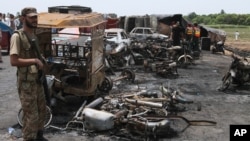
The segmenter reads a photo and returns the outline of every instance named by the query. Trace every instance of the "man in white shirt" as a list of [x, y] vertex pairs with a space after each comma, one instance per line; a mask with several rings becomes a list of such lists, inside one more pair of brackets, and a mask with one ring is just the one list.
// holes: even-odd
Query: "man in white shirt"
[[237, 41], [239, 37], [239, 35], [240, 35], [238, 31], [236, 31], [235, 34], [235, 40]]
[[22, 28], [21, 16], [19, 14], [16, 19], [14, 21], [16, 28], [16, 30], [18, 30]]

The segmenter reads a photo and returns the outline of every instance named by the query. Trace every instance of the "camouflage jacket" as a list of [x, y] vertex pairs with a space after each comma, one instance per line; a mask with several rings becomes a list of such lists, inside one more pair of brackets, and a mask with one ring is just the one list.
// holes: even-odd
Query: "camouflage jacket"
[[[20, 43], [20, 48], [19, 57], [22, 58], [26, 59], [31, 58], [38, 58], [36, 54], [36, 52], [34, 48], [29, 41], [27, 36], [25, 34], [23, 30], [18, 30], [14, 32], [19, 35]], [[18, 80], [25, 81], [36, 81], [38, 78], [38, 70], [36, 65], [31, 65], [27, 67], [18, 67], [17, 71], [18, 79]], [[36, 38], [35, 38], [36, 40], [38, 39]]]

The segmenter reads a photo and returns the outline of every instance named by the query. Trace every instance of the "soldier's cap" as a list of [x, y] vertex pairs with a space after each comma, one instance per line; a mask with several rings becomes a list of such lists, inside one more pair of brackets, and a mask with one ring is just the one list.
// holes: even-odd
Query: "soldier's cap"
[[22, 9], [21, 14], [22, 16], [26, 16], [31, 17], [39, 15], [38, 14], [36, 8], [32, 7], [26, 7]]

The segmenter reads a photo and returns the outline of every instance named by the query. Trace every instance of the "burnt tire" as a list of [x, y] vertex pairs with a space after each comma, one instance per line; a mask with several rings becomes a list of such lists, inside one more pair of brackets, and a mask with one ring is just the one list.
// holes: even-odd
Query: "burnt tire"
[[102, 91], [103, 92], [107, 93], [111, 90], [113, 86], [113, 82], [109, 77], [105, 77], [101, 85], [98, 85], [98, 90]]
[[[49, 106], [46, 106], [46, 116], [44, 128], [45, 127], [49, 126], [50, 122], [51, 124], [52, 118], [52, 114], [51, 110]], [[23, 127], [23, 119], [22, 121], [23, 117], [23, 112], [22, 108], [18, 111], [17, 120], [18, 122], [21, 127]]]
[[121, 76], [125, 76], [127, 78], [125, 80], [129, 81], [133, 83], [135, 79], [135, 74], [132, 70], [126, 69], [122, 71]]

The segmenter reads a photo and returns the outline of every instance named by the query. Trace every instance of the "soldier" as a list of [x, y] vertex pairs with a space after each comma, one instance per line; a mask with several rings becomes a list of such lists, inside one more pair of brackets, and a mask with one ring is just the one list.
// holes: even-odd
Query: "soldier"
[[[17, 31], [13, 34], [11, 38], [10, 53], [10, 61], [11, 65], [17, 67], [17, 85], [20, 100], [23, 111], [23, 129], [22, 127], [23, 137], [24, 141], [49, 141], [43, 137], [43, 131], [46, 113], [46, 103], [43, 86], [39, 79], [39, 71], [43, 70], [44, 65], [43, 65], [42, 61], [38, 59], [40, 54], [38, 52], [35, 48], [38, 48], [37, 44], [38, 44], [36, 35], [35, 34], [35, 29], [37, 28], [38, 20], [38, 14], [36, 9], [32, 7], [27, 7], [22, 9], [21, 13], [23, 24], [23, 28]], [[31, 40], [36, 42], [35, 47], [31, 44]]]

